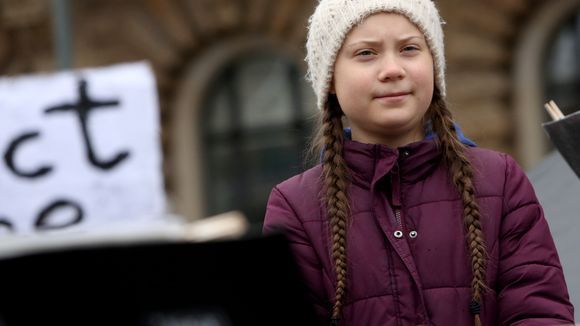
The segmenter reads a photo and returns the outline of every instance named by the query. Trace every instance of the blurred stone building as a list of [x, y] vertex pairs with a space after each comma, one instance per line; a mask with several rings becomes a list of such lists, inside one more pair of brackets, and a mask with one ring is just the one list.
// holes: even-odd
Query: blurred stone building
[[[241, 208], [254, 222], [260, 222], [268, 193], [274, 184], [304, 168], [303, 155], [314, 112], [314, 100], [311, 90], [305, 82], [304, 46], [307, 20], [318, 0], [70, 0], [73, 68], [90, 67], [147, 59], [155, 69], [160, 97], [165, 174], [168, 194], [174, 211], [193, 218]], [[580, 77], [579, 55], [580, 47], [580, 0], [437, 0], [438, 5], [445, 20], [448, 90], [450, 107], [467, 136], [482, 146], [510, 153], [525, 167], [533, 167], [545, 154], [549, 144], [540, 126], [547, 118], [542, 109], [545, 99], [553, 99], [568, 112], [575, 111], [580, 98], [575, 95]], [[8, 75], [52, 71], [56, 69], [53, 30], [53, 8], [48, 0], [0, 0], [0, 75]]]

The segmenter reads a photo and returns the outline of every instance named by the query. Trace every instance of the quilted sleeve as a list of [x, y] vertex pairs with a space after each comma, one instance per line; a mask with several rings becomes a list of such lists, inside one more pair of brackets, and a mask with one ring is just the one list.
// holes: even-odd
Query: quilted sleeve
[[273, 232], [283, 232], [288, 240], [296, 261], [298, 267], [301, 272], [313, 304], [321, 323], [328, 323], [329, 309], [329, 301], [324, 299], [324, 294], [322, 266], [302, 223], [295, 210], [279, 188], [274, 188], [271, 193], [268, 202], [263, 228], [265, 234]]
[[557, 252], [547, 223], [544, 217], [542, 208], [537, 199], [531, 184], [521, 169], [513, 159], [506, 155], [506, 170], [504, 190], [503, 215], [499, 238], [500, 251], [499, 255], [498, 304], [498, 324], [503, 325], [573, 325], [573, 308], [570, 302], [566, 284]]

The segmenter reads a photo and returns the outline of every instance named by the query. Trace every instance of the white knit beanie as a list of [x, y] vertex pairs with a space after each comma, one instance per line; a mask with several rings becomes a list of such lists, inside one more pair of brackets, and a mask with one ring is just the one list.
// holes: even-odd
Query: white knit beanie
[[445, 78], [445, 68], [444, 47], [442, 26], [443, 22], [436, 7], [432, 0], [320, 0], [319, 4], [310, 19], [306, 46], [307, 52], [306, 60], [308, 64], [308, 73], [307, 78], [311, 83], [317, 98], [317, 107], [322, 110], [326, 103], [337, 54], [341, 47], [346, 36], [354, 26], [361, 23], [367, 17], [378, 12], [389, 12], [401, 14], [407, 17], [411, 22], [415, 24], [424, 35], [433, 57], [435, 68], [435, 84], [444, 98], [446, 93]]

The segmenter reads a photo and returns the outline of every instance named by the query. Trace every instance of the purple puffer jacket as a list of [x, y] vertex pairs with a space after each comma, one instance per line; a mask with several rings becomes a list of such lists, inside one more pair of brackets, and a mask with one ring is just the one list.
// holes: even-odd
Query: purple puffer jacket
[[[349, 141], [345, 142], [345, 157], [351, 170], [352, 180], [349, 189], [351, 216], [347, 233], [347, 294], [341, 325], [439, 325], [473, 325], [473, 316], [469, 313], [471, 272], [462, 217], [462, 203], [448, 176], [448, 170], [442, 163], [440, 152], [433, 141], [425, 140], [394, 150], [382, 145], [370, 145]], [[477, 199], [480, 206], [488, 256], [487, 283], [489, 287], [483, 298], [481, 316], [484, 325], [552, 325], [573, 324], [573, 308], [570, 302], [560, 262], [547, 224], [529, 181], [514, 161], [508, 155], [470, 147], [467, 152], [476, 172], [475, 182]], [[321, 167], [317, 166], [276, 186], [270, 195], [263, 232], [285, 231], [321, 318], [328, 324], [336, 280], [330, 253], [329, 231], [324, 206], [319, 199], [321, 192]]]

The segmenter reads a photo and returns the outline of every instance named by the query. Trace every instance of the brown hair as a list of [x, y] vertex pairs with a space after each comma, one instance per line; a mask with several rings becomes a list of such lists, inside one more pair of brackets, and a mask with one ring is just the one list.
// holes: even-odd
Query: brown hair
[[[336, 96], [331, 94], [328, 99], [327, 105], [321, 114], [319, 127], [312, 144], [312, 153], [318, 155], [322, 152], [322, 163], [323, 199], [326, 205], [327, 217], [329, 221], [332, 246], [332, 258], [334, 262], [336, 271], [336, 295], [331, 317], [331, 324], [337, 325], [340, 318], [347, 288], [346, 239], [348, 219], [350, 215], [347, 190], [350, 178], [348, 168], [342, 154], [344, 141], [342, 120], [343, 114]], [[426, 116], [430, 121], [443, 155], [444, 161], [448, 166], [450, 176], [458, 192], [463, 203], [463, 215], [466, 232], [466, 239], [471, 261], [472, 279], [471, 285], [472, 293], [472, 300], [470, 304], [470, 310], [474, 317], [474, 325], [481, 326], [480, 307], [482, 293], [486, 287], [485, 282], [486, 252], [480, 220], [480, 211], [475, 196], [475, 189], [473, 181], [473, 168], [465, 153], [464, 148], [457, 135], [453, 122], [451, 113], [436, 87], [432, 101]]]

